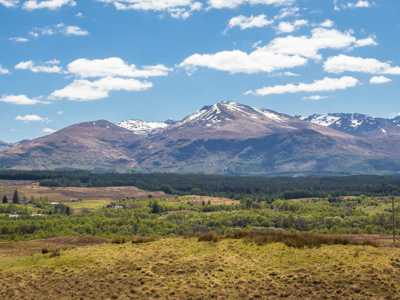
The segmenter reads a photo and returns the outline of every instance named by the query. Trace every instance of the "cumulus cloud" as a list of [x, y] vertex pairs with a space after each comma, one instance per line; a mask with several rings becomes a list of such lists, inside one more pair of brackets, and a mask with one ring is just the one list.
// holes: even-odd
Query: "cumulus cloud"
[[146, 66], [142, 68], [138, 68], [133, 64], [129, 64], [120, 58], [118, 57], [109, 57], [111, 58], [99, 59], [92, 59], [92, 60], [83, 58], [75, 60], [67, 66], [68, 72], [74, 75], [84, 78], [90, 78], [112, 76], [122, 77], [143, 78], [166, 76], [171, 70], [163, 65], [158, 65]]
[[299, 20], [296, 20], [292, 22], [280, 22], [276, 28], [278, 32], [283, 33], [291, 33], [307, 25], [308, 25], [308, 21], [303, 19]]
[[18, 115], [15, 120], [19, 121], [28, 122], [42, 122], [47, 121], [47, 118], [45, 118], [41, 116], [34, 114], [28, 114], [26, 115]]
[[127, 78], [106, 77], [95, 81], [83, 80], [75, 80], [70, 84], [62, 89], [54, 91], [49, 97], [53, 99], [65, 99], [73, 101], [90, 101], [102, 99], [108, 97], [110, 92], [115, 91], [134, 91], [136, 92], [148, 90], [152, 87], [152, 83], [145, 81], [140, 81], [135, 79]]
[[209, 0], [209, 5], [211, 8], [218, 9], [230, 8], [229, 9], [240, 7], [239, 6], [247, 4], [248, 5], [276, 5], [274, 6], [290, 5], [294, 3], [294, 0]]
[[260, 96], [277, 95], [291, 93], [304, 93], [327, 92], [331, 92], [339, 90], [344, 90], [349, 88], [354, 87], [360, 84], [359, 80], [353, 77], [347, 76], [339, 78], [330, 78], [326, 77], [321, 80], [317, 80], [311, 83], [287, 84], [261, 88], [254, 91], [249, 91], [245, 93]]
[[0, 65], [0, 66], [0, 75], [6, 75], [10, 73], [9, 70], [1, 66], [3, 65]]
[[262, 14], [261, 15], [253, 16], [253, 15], [248, 17], [246, 16], [241, 15], [234, 17], [229, 20], [228, 27], [229, 28], [239, 27], [242, 30], [253, 28], [260, 28], [265, 27], [270, 25], [274, 22], [273, 21], [268, 19], [266, 15]]
[[0, 5], [2, 5], [8, 8], [14, 7], [18, 5], [19, 1], [17, 0], [0, 0]]
[[369, 80], [370, 84], [378, 85], [380, 84], [384, 84], [392, 82], [392, 80], [391, 79], [384, 76], [374, 76]]
[[201, 10], [203, 6], [201, 2], [192, 0], [97, 0], [104, 3], [113, 5], [117, 10], [131, 10], [146, 11], [165, 12], [169, 14], [174, 18], [187, 19], [193, 12]]
[[0, 102], [1, 102], [18, 105], [29, 105], [44, 104], [47, 103], [40, 100], [27, 97], [29, 96], [23, 95], [2, 95], [4, 96], [0, 96]]
[[77, 26], [71, 25], [66, 25], [62, 23], [60, 23], [53, 26], [41, 27], [36, 27], [28, 34], [36, 38], [43, 36], [63, 35], [66, 36], [85, 36], [89, 35], [89, 32]]
[[24, 9], [29, 11], [41, 9], [55, 10], [59, 9], [64, 6], [75, 6], [76, 2], [73, 0], [29, 0], [24, 3], [23, 8]]
[[[269, 72], [303, 66], [307, 63], [309, 59], [321, 59], [320, 51], [324, 49], [333, 49], [337, 50], [348, 49], [359, 46], [361, 40], [358, 39], [349, 32], [342, 32], [334, 29], [316, 28], [312, 30], [311, 36], [289, 36], [276, 38], [264, 47], [257, 47], [253, 52], [247, 53], [239, 50], [223, 51], [211, 54], [194, 54], [185, 59], [179, 66], [190, 71], [200, 67], [208, 68], [233, 73], [245, 73], [250, 74], [254, 73]], [[366, 47], [366, 42], [362, 44]]]
[[311, 36], [291, 36], [291, 35], [274, 39], [270, 44], [265, 47], [267, 51], [289, 55], [298, 55], [306, 58], [315, 59], [320, 59], [321, 57], [320, 51], [326, 49], [338, 50], [347, 49], [354, 47], [362, 47], [376, 45], [375, 40], [371, 37], [367, 39], [358, 39], [353, 36], [351, 32], [342, 32], [335, 29], [315, 28], [312, 31]]
[[258, 48], [251, 53], [247, 53], [239, 50], [217, 52], [214, 54], [195, 54], [185, 59], [179, 66], [190, 71], [199, 67], [203, 67], [231, 73], [243, 73], [252, 74], [264, 72], [272, 72], [278, 70], [296, 67], [305, 65], [307, 61], [305, 58], [295, 55], [293, 56], [275, 53], [269, 51], [265, 51], [265, 48]]
[[21, 62], [16, 65], [15, 64], [15, 69], [20, 70], [30, 70], [31, 72], [38, 73], [62, 73], [62, 69], [59, 65], [59, 61], [58, 60], [54, 60], [48, 61], [41, 65], [36, 64], [31, 60], [28, 61], [25, 61]]
[[368, 58], [356, 57], [345, 55], [339, 55], [332, 57], [328, 58], [324, 64], [324, 71], [331, 73], [357, 72], [372, 74], [400, 75], [400, 66], [393, 66], [388, 62], [383, 62], [373, 58]]

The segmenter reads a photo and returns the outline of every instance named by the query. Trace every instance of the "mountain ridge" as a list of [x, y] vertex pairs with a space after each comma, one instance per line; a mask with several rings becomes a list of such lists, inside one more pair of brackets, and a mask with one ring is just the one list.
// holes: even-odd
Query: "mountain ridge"
[[[363, 115], [341, 114], [341, 127], [337, 123], [339, 116], [329, 116], [334, 122], [328, 122], [315, 115], [310, 119], [296, 117], [266, 109], [260, 109], [229, 101], [224, 101], [206, 106], [178, 121], [152, 123], [149, 127], [145, 121], [114, 124], [105, 120], [75, 124], [47, 136], [32, 140], [22, 142], [0, 152], [0, 168], [32, 169], [83, 168], [93, 170], [162, 172], [233, 174], [245, 175], [250, 174], [264, 174], [269, 175], [285, 173], [299, 174], [310, 173], [361, 173], [400, 172], [400, 137], [398, 124], [394, 124], [387, 135], [379, 134], [379, 130], [372, 130], [371, 126], [375, 124], [366, 117], [362, 125], [359, 120]], [[349, 130], [348, 124], [363, 128], [363, 132]], [[381, 143], [382, 138], [392, 143]], [[364, 131], [365, 124], [371, 125]]]

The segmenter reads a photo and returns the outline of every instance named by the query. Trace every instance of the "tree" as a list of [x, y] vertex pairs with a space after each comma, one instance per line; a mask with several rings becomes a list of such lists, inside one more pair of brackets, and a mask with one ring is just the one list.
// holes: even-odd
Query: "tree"
[[156, 214], [160, 213], [162, 212], [162, 208], [158, 202], [156, 201], [152, 201], [149, 206], [150, 206], [150, 209], [151, 213]]
[[15, 190], [13, 196], [12, 203], [17, 204], [21, 203], [20, 202], [19, 195], [17, 190]]
[[8, 202], [8, 199], [6, 195], [4, 195], [2, 199], [2, 203], [5, 204], [9, 203]]

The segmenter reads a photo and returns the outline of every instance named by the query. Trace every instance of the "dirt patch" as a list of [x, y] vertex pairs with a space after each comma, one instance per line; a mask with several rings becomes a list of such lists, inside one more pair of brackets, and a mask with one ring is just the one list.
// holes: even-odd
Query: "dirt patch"
[[25, 256], [32, 255], [36, 253], [41, 253], [42, 249], [56, 250], [57, 249], [69, 249], [77, 247], [82, 247], [92, 245], [96, 245], [108, 242], [108, 240], [103, 238], [96, 237], [90, 236], [79, 236], [75, 237], [58, 237], [45, 239], [41, 240], [23, 241], [14, 241], [0, 242], [0, 256], [8, 256], [6, 257], [15, 256]]

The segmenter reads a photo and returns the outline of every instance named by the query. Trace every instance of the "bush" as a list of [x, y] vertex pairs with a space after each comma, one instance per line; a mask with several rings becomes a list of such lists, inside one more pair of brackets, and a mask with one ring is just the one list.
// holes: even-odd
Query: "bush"
[[281, 230], [269, 230], [267, 231], [241, 231], [228, 234], [227, 237], [239, 239], [243, 238], [249, 241], [254, 242], [260, 245], [272, 243], [283, 243], [289, 247], [300, 248], [317, 248], [323, 245], [365, 245], [376, 246], [375, 244], [369, 241], [359, 241], [340, 236], [315, 234], [299, 232], [289, 232]]
[[198, 241], [203, 242], [213, 242], [215, 243], [219, 241], [220, 239], [217, 233], [210, 231], [211, 232], [204, 233], [199, 236]]

